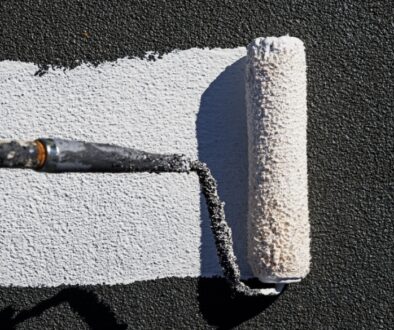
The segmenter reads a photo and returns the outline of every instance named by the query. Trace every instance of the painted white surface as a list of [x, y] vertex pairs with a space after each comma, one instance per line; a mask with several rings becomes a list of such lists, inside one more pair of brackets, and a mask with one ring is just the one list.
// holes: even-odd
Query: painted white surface
[[[223, 184], [219, 188], [223, 199], [232, 205], [226, 207], [233, 230], [236, 249], [244, 274], [250, 274], [245, 259], [245, 183], [247, 176], [245, 161], [245, 129], [243, 125], [244, 101], [244, 75], [242, 58], [246, 52], [244, 48], [231, 49], [193, 49], [171, 53], [156, 61], [136, 59], [120, 59], [116, 62], [102, 64], [97, 67], [82, 65], [72, 70], [51, 70], [41, 78], [34, 75], [38, 68], [34, 64], [6, 61], [0, 62], [0, 91], [1, 139], [34, 139], [38, 137], [57, 137], [118, 144], [155, 152], [178, 152], [193, 158], [201, 157], [213, 166], [213, 172]], [[52, 286], [62, 284], [128, 283], [139, 280], [176, 276], [220, 275], [204, 204], [201, 203], [198, 180], [194, 174], [80, 174], [72, 173], [59, 175], [38, 173], [31, 171], [0, 169], [0, 285], [39, 286]], [[237, 113], [241, 121], [231, 114]]]

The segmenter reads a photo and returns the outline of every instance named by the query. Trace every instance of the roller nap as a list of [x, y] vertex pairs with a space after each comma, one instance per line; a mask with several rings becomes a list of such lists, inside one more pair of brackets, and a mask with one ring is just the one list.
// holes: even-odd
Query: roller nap
[[309, 251], [310, 239], [310, 228], [308, 219], [307, 142], [306, 138], [307, 118], [306, 89], [306, 64], [304, 46], [301, 40], [293, 37], [285, 36], [277, 38], [273, 37], [256, 39], [248, 47], [246, 74], [246, 92], [249, 156], [248, 255], [249, 263], [255, 276], [265, 283], [283, 283], [296, 282], [306, 276], [309, 271], [310, 255]]

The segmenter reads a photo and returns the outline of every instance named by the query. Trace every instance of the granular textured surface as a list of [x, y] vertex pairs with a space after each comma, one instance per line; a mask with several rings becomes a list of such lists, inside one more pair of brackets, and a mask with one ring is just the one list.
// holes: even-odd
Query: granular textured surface
[[248, 54], [246, 68], [246, 92], [249, 163], [248, 258], [253, 272], [261, 281], [270, 283], [281, 282], [293, 282], [305, 277], [309, 271], [310, 254], [309, 256], [310, 234], [308, 210], [307, 154], [306, 127], [307, 123], [306, 86], [306, 68], [304, 46], [301, 40], [287, 36], [276, 38], [272, 37], [255, 39], [248, 47]]
[[[5, 1], [0, 3], [0, 59], [38, 63], [44, 73], [47, 66], [74, 67], [83, 62], [98, 63], [128, 56], [145, 56], [146, 50], [164, 54], [175, 49], [188, 49], [194, 47], [220, 47], [227, 48], [245, 46], [256, 37], [290, 34], [303, 40], [307, 49], [308, 79], [308, 108], [307, 145], [312, 264], [310, 273], [301, 283], [293, 284], [277, 299], [230, 299], [227, 285], [222, 278], [168, 278], [111, 286], [77, 287], [68, 295], [52, 300], [63, 288], [32, 288], [0, 287], [0, 329], [57, 329], [120, 328], [127, 324], [129, 329], [209, 329], [213, 328], [264, 329], [392, 329], [393, 319], [394, 226], [393, 221], [394, 133], [394, 119], [392, 95], [393, 54], [391, 1], [290, 1], [286, 0], [250, 1], [104, 1]], [[224, 73], [205, 94], [197, 135], [205, 140], [199, 143], [200, 153], [215, 175], [218, 167], [209, 162], [215, 153], [212, 149], [206, 150], [212, 141], [229, 141], [231, 118], [211, 117], [204, 102], [227, 99], [216, 99], [222, 81], [231, 75], [231, 70]], [[236, 149], [240, 146], [234, 141], [228, 145], [220, 144], [217, 153]], [[229, 176], [219, 182], [219, 191], [223, 186], [239, 179], [238, 175]], [[175, 179], [162, 177], [162, 186], [168, 186]], [[242, 190], [232, 200], [240, 200], [247, 193]], [[96, 182], [98, 188], [104, 189], [109, 182]], [[23, 310], [31, 310], [16, 320], [16, 315]], [[156, 199], [159, 204], [164, 193], [163, 188]], [[185, 190], [186, 183], [181, 194], [198, 192]], [[16, 88], [14, 101], [21, 97]], [[52, 120], [49, 109], [45, 120]], [[132, 192], [123, 198], [126, 204]], [[107, 140], [107, 134], [102, 134], [103, 142]], [[174, 221], [167, 228], [174, 229]], [[196, 260], [189, 258], [188, 265]], [[177, 203], [169, 198], [168, 203]]]
[[[247, 180], [226, 180], [235, 174], [239, 177], [246, 178], [244, 131], [243, 121], [236, 119], [245, 117], [244, 91], [244, 67], [245, 47], [232, 49], [193, 49], [165, 54], [161, 60], [148, 61], [137, 58], [104, 63], [96, 67], [84, 64], [70, 70], [49, 70], [44, 76], [33, 76], [38, 67], [30, 62], [0, 61], [0, 91], [2, 123], [1, 139], [33, 140], [37, 138], [56, 138], [117, 145], [150, 153], [171, 154], [184, 154], [192, 160], [209, 154], [209, 164], [218, 180], [221, 199], [227, 202], [226, 216], [233, 231], [234, 240], [238, 245], [235, 249], [243, 275], [248, 275], [246, 259], [241, 253], [246, 242], [246, 217], [243, 213], [247, 206], [242, 198], [230, 199], [236, 192], [244, 190]], [[222, 274], [217, 258], [205, 202], [200, 196], [200, 186], [196, 175], [169, 173], [154, 174], [144, 173], [69, 173], [55, 174], [18, 170], [0, 169], [0, 181], [8, 184], [0, 185], [0, 269], [0, 285], [41, 286], [106, 283], [115, 284], [173, 276], [218, 276]], [[223, 149], [221, 143], [211, 144], [219, 136], [209, 126], [219, 114], [226, 119], [222, 123], [223, 130], [232, 127], [232, 134], [219, 138], [230, 146]], [[111, 163], [121, 170], [123, 165], [113, 157], [99, 159], [95, 148], [89, 150], [94, 154], [96, 170]], [[58, 142], [58, 150], [80, 151], [72, 154], [73, 159], [84, 153], [84, 145], [68, 146]], [[58, 171], [65, 167], [70, 170], [74, 165], [69, 163], [66, 155], [57, 166], [45, 166], [46, 170]], [[204, 98], [203, 112], [200, 104], [206, 89], [212, 96]], [[212, 83], [224, 70], [229, 71], [218, 82]], [[196, 121], [202, 111], [206, 117], [196, 125]], [[81, 166], [86, 170], [92, 169], [90, 163]], [[211, 145], [200, 149], [200, 143]], [[242, 225], [234, 229], [234, 221]]]

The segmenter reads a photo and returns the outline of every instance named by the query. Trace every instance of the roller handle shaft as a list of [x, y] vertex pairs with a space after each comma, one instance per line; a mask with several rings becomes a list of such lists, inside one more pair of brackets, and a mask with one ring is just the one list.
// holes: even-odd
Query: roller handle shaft
[[183, 155], [170, 154], [166, 155], [150, 153], [138, 150], [107, 144], [90, 143], [86, 142], [60, 139], [39, 139], [31, 142], [12, 141], [8, 142], [0, 142], [0, 167], [17, 168], [30, 168], [40, 171], [57, 173], [62, 172], [138, 172], [142, 171], [155, 172], [186, 172], [190, 171], [190, 161]]

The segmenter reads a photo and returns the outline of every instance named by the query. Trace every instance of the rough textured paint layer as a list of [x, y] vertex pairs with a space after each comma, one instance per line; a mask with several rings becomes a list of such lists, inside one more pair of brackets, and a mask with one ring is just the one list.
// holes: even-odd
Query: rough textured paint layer
[[[204, 203], [200, 204], [200, 190], [197, 175], [191, 174], [92, 174], [70, 173], [54, 175], [16, 170], [12, 171], [3, 169], [0, 173], [2, 183], [0, 203], [1, 215], [0, 230], [1, 264], [0, 283], [4, 285], [45, 286], [64, 284], [127, 283], [137, 280], [171, 276], [220, 275], [215, 249], [203, 257], [212, 259], [211, 267], [201, 267], [200, 247], [201, 243], [201, 207], [206, 208]], [[6, 61], [0, 62], [0, 84], [2, 124], [1, 139], [33, 139], [41, 137], [57, 137], [115, 144], [158, 153], [182, 153], [193, 159], [199, 158], [196, 122], [203, 93], [221, 72], [245, 55], [245, 48], [224, 50], [206, 50], [194, 49], [166, 55], [160, 60], [121, 59], [114, 63], [106, 63], [96, 67], [84, 65], [71, 71], [51, 70], [42, 77], [35, 76], [36, 65], [32, 64]], [[243, 82], [243, 67], [239, 69], [227, 83], [236, 85]], [[227, 164], [229, 171], [237, 170], [239, 163]], [[243, 90], [239, 90], [235, 96], [243, 100]], [[221, 86], [224, 92], [230, 87]]]

